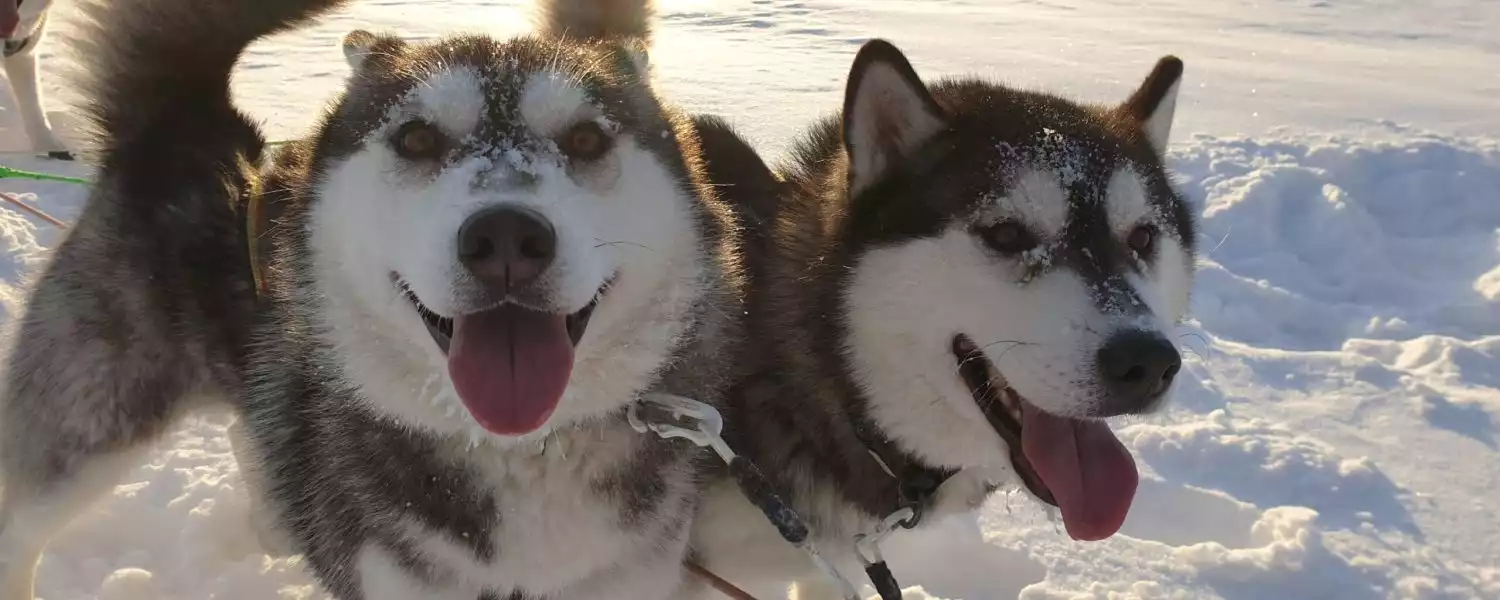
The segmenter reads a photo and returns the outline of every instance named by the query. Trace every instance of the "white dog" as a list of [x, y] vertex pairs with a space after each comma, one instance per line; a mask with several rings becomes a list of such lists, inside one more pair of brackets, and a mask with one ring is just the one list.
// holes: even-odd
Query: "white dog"
[[32, 149], [53, 159], [73, 160], [73, 156], [53, 132], [41, 103], [37, 48], [45, 32], [47, 15], [53, 0], [0, 0], [0, 38], [3, 42], [3, 57], [4, 69], [21, 116]]

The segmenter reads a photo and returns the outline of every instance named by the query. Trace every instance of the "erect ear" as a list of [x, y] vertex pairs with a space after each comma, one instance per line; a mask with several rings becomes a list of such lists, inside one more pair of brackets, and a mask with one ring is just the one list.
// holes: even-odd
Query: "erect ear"
[[908, 156], [947, 125], [947, 115], [935, 101], [906, 58], [895, 46], [883, 40], [875, 39], [866, 43], [857, 54], [848, 79], [843, 109], [843, 139], [849, 162], [850, 196], [857, 195], [879, 180], [891, 166]]
[[346, 34], [342, 40], [342, 48], [346, 61], [353, 70], [357, 71], [361, 69], [362, 65], [372, 46], [377, 42], [378, 38], [371, 32], [361, 29], [357, 29]]
[[619, 50], [628, 60], [631, 71], [641, 80], [650, 80], [651, 66], [648, 43], [638, 39], [624, 39], [619, 42]]
[[1160, 58], [1151, 72], [1140, 86], [1120, 108], [1126, 115], [1138, 123], [1150, 141], [1159, 152], [1165, 152], [1172, 124], [1183, 68], [1183, 62], [1175, 56], [1168, 55]]
[[345, 35], [342, 41], [342, 49], [347, 62], [353, 71], [358, 72], [366, 66], [371, 58], [385, 57], [389, 58], [398, 55], [404, 51], [407, 45], [406, 41], [394, 35], [384, 34], [375, 34], [359, 28]]

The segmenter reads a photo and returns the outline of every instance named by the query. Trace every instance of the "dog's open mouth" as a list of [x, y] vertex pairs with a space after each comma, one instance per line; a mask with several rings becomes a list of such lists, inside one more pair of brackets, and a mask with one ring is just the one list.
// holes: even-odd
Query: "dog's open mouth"
[[432, 338], [447, 358], [448, 373], [457, 394], [474, 419], [488, 431], [503, 435], [520, 435], [534, 431], [546, 423], [560, 402], [572, 371], [574, 349], [582, 338], [598, 302], [611, 282], [604, 283], [585, 307], [568, 315], [536, 310], [511, 302], [478, 311], [450, 317], [441, 316], [426, 307], [408, 285], [393, 275], [395, 282], [421, 318]]
[[1043, 502], [1058, 507], [1069, 535], [1077, 540], [1098, 540], [1112, 536], [1122, 525], [1133, 499], [1138, 482], [1136, 466], [1129, 453], [1104, 422], [1074, 419], [1052, 415], [1030, 403], [1013, 389], [984, 353], [965, 335], [953, 337], [952, 348], [961, 376], [990, 425], [1006, 442], [1013, 468], [1029, 492]]
[[[414, 307], [422, 319], [433, 339], [443, 353], [447, 355], [454, 333], [454, 318], [441, 316], [427, 308], [405, 282], [399, 282], [402, 293]], [[611, 285], [612, 280], [600, 287], [591, 301], [581, 309], [565, 316], [565, 327], [572, 344], [576, 346], [583, 336], [593, 312], [604, 292]]]

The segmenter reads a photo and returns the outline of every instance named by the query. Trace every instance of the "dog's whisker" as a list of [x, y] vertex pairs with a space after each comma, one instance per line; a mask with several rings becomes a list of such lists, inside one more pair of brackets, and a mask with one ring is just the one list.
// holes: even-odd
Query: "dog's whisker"
[[[1207, 361], [1212, 352], [1212, 345], [1206, 337], [1197, 332], [1188, 332], [1178, 336], [1179, 339], [1186, 337], [1192, 337], [1197, 339], [1202, 343], [1203, 353], [1198, 352], [1194, 348], [1194, 354]], [[1187, 348], [1186, 343], [1183, 348]]]
[[1011, 348], [1017, 345], [1034, 345], [1030, 342], [1015, 340], [999, 340], [977, 347], [981, 351], [1000, 344], [1012, 344]]
[[[978, 347], [967, 355], [961, 358], [955, 366], [953, 373], [959, 375], [962, 373], [962, 369], [972, 361], [987, 359], [982, 350], [988, 348], [1001, 344], [1011, 344], [994, 359], [990, 361], [992, 366], [1011, 349], [1021, 345], [1026, 345], [1030, 343], [1016, 340], [999, 340]], [[985, 386], [992, 386], [992, 382], [987, 376]]]
[[606, 241], [596, 238], [596, 243], [593, 248], [600, 248], [610, 246], [632, 246], [655, 252], [655, 249], [647, 245], [634, 242], [624, 241]]
[[1222, 246], [1233, 231], [1233, 224], [1230, 224], [1223, 236], [1215, 246], [1205, 254], [1208, 257], [1212, 257], [1217, 250]]

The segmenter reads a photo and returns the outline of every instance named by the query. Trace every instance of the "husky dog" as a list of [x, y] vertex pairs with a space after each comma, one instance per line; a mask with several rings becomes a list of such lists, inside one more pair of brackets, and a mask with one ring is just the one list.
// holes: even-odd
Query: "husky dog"
[[332, 10], [341, 0], [98, 0], [84, 8], [93, 23], [84, 36], [92, 114], [103, 133], [103, 156], [93, 197], [36, 286], [12, 353], [0, 413], [0, 457], [5, 493], [0, 533], [0, 600], [30, 600], [34, 567], [48, 539], [83, 506], [109, 489], [126, 466], [202, 394], [235, 398], [248, 444], [242, 466], [269, 498], [269, 512], [324, 586], [339, 599], [662, 598], [676, 593], [700, 479], [692, 446], [635, 433], [625, 411], [647, 389], [711, 400], [724, 384], [742, 310], [734, 214], [713, 194], [691, 120], [657, 98], [647, 78], [650, 5], [642, 0], [551, 0], [540, 35], [506, 40], [464, 35], [421, 44], [360, 31], [344, 39], [354, 72], [315, 130], [259, 170], [265, 141], [227, 94], [231, 67], [248, 43]]
[[[1109, 537], [1121, 526], [1138, 484], [1135, 464], [1104, 419], [1153, 411], [1167, 399], [1181, 359], [1169, 333], [1186, 313], [1194, 270], [1195, 226], [1190, 208], [1170, 183], [1162, 164], [1183, 65], [1165, 56], [1135, 93], [1119, 106], [1091, 106], [974, 79], [945, 80], [926, 86], [897, 47], [877, 39], [862, 47], [851, 69], [842, 113], [817, 124], [794, 148], [790, 162], [775, 171], [746, 164], [723, 190], [746, 221], [746, 267], [750, 277], [748, 375], [726, 398], [726, 436], [731, 446], [757, 464], [808, 522], [823, 553], [856, 575], [852, 538], [903, 508], [913, 509], [917, 524], [972, 509], [997, 488], [1018, 482], [1031, 496], [1059, 508], [1069, 535], [1083, 541]], [[727, 481], [712, 486], [694, 530], [693, 548], [704, 567], [768, 596], [798, 579], [800, 598], [833, 595], [800, 552], [783, 542]]]
[[53, 0], [0, 0], [0, 39], [5, 73], [31, 145], [34, 150], [54, 159], [73, 160], [73, 156], [53, 132], [42, 105], [39, 75], [39, 61], [36, 50], [46, 34], [47, 16]]

